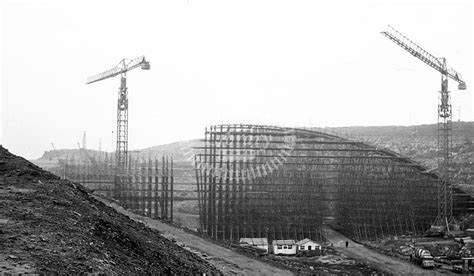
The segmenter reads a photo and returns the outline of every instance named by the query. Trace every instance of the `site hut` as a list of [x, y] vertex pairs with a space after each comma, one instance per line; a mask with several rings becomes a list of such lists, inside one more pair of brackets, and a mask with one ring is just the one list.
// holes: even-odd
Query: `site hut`
[[273, 254], [278, 255], [295, 255], [297, 250], [297, 248], [296, 244], [294, 240], [273, 240], [272, 243], [273, 250]]
[[250, 246], [255, 247], [260, 249], [265, 250], [265, 253], [268, 253], [269, 247], [267, 238], [241, 238], [239, 241], [240, 246]]
[[298, 251], [306, 252], [307, 251], [315, 251], [319, 253], [321, 252], [321, 245], [307, 238], [304, 239], [297, 242], [296, 243]]

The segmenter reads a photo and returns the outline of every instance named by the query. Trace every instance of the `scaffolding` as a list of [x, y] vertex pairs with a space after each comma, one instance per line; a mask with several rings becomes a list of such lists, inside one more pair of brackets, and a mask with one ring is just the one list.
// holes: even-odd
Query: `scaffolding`
[[107, 155], [91, 156], [86, 160], [82, 159], [67, 158], [61, 161], [59, 166], [49, 170], [57, 175], [80, 184], [100, 195], [116, 199], [120, 205], [138, 214], [154, 218], [158, 218], [173, 221], [174, 182], [173, 165], [173, 159], [168, 157], [161, 157], [161, 164], [158, 158], [154, 159], [143, 159], [128, 157], [127, 167], [121, 176], [116, 176], [116, 164], [112, 154]]
[[333, 135], [312, 130], [256, 125], [229, 124], [211, 126], [205, 132], [203, 143], [195, 157], [195, 165], [200, 218], [200, 231], [213, 239], [236, 241], [243, 237], [266, 237], [270, 240], [277, 239], [303, 239], [324, 240], [323, 225], [330, 224], [356, 240], [371, 240], [390, 235], [424, 232], [437, 216], [437, 185], [438, 177], [416, 162], [385, 149], [379, 149], [361, 142], [352, 141]]

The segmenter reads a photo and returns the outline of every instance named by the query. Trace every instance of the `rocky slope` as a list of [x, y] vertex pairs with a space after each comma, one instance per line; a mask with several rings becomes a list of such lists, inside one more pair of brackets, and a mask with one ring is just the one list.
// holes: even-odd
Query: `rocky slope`
[[136, 222], [106, 206], [92, 197], [87, 190], [69, 181], [65, 181], [43, 170], [24, 159], [13, 155], [0, 146], [0, 271], [10, 273], [50, 273], [64, 275], [88, 273], [99, 273], [127, 275], [134, 274], [214, 274], [218, 272], [215, 268], [197, 256], [183, 249], [174, 243], [162, 237], [158, 231], [152, 230], [140, 223]]

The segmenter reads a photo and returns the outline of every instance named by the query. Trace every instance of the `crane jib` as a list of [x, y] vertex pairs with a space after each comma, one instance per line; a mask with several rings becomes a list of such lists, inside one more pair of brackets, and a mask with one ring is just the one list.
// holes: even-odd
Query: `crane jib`
[[451, 68], [447, 68], [446, 63], [439, 61], [444, 59], [442, 58], [437, 58], [433, 55], [428, 52], [412, 41], [392, 27], [390, 25], [388, 30], [380, 33], [382, 34], [394, 42], [402, 48], [417, 58], [436, 70], [442, 74], [447, 76], [455, 81], [459, 83], [458, 90], [466, 90], [466, 85], [461, 76], [458, 72]]
[[118, 65], [113, 68], [110, 69], [103, 72], [90, 77], [86, 80], [86, 84], [94, 83], [95, 82], [120, 75], [125, 73], [136, 68], [140, 67], [144, 70], [149, 70], [150, 66], [149, 62], [146, 61], [144, 56], [142, 56], [131, 60], [127, 62], [126, 61], [125, 59], [121, 61]]

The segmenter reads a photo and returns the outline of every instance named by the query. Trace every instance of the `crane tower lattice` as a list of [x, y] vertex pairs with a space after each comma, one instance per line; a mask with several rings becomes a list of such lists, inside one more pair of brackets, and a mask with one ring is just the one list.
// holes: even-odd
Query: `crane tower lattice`
[[144, 55], [131, 60], [122, 59], [119, 64], [111, 69], [90, 77], [87, 79], [86, 84], [97, 82], [102, 80], [120, 75], [121, 77], [120, 85], [118, 94], [117, 111], [117, 118], [116, 163], [116, 177], [124, 174], [127, 167], [128, 155], [128, 90], [126, 84], [126, 76], [127, 72], [139, 67], [144, 70], [150, 70], [150, 64], [145, 59]]
[[439, 97], [438, 112], [438, 168], [439, 172], [438, 193], [438, 214], [435, 225], [445, 225], [446, 222], [451, 221], [453, 212], [452, 204], [451, 171], [450, 173], [452, 154], [451, 156], [452, 138], [452, 109], [450, 97], [450, 92], [448, 89], [448, 78], [452, 79], [458, 83], [458, 90], [466, 90], [466, 84], [459, 73], [452, 69], [447, 67], [447, 63], [446, 58], [437, 58], [409, 39], [391, 26], [386, 30], [381, 33], [402, 48], [431, 67], [441, 73], [441, 89]]

